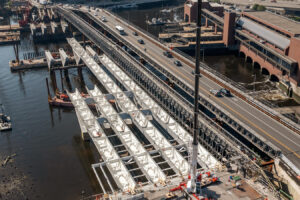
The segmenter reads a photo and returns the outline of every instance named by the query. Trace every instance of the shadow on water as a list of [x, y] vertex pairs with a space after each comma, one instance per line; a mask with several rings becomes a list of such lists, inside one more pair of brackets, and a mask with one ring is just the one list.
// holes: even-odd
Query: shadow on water
[[100, 193], [102, 192], [99, 186], [99, 184], [91, 167], [91, 165], [100, 162], [101, 158], [98, 152], [93, 143], [87, 141], [83, 141], [81, 137], [77, 135], [73, 137], [73, 147], [84, 169], [86, 174], [90, 181], [90, 183], [93, 189], [94, 193]]

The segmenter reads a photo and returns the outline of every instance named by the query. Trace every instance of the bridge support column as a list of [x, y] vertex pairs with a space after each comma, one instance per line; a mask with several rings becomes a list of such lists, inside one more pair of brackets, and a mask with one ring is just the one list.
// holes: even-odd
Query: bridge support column
[[50, 76], [52, 84], [53, 89], [56, 94], [57, 91], [57, 87], [56, 74], [54, 70], [51, 70], [50, 72]]
[[82, 34], [83, 45], [85, 48], [86, 44], [86, 39], [84, 34]]
[[70, 79], [68, 73], [68, 69], [65, 69], [64, 71], [64, 75], [68, 89], [71, 90], [72, 90], [72, 87], [70, 83]]
[[214, 27], [214, 33], [217, 34], [217, 24], [215, 24]]
[[82, 68], [80, 67], [78, 67], [77, 70], [78, 75], [81, 81], [83, 81], [83, 79]]
[[18, 43], [15, 43], [13, 46], [16, 60], [17, 63], [19, 63], [19, 47]]
[[205, 18], [205, 26], [207, 29], [208, 25], [208, 18]]
[[81, 131], [81, 137], [83, 141], [89, 142], [90, 140], [89, 136], [87, 132]]

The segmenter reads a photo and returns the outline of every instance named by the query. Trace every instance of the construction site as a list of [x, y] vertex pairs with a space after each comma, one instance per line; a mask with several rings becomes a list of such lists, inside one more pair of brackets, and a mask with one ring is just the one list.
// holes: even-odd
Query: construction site
[[[246, 111], [257, 109], [262, 118], [269, 120], [286, 133], [298, 139], [299, 126], [252, 99], [226, 80], [222, 79], [201, 62], [200, 39], [205, 48], [225, 48], [223, 32], [216, 25], [201, 26], [201, 6], [198, 7], [198, 21], [194, 23], [180, 23], [176, 25], [168, 24], [165, 33], [159, 34], [159, 41], [133, 25], [106, 10], [87, 6], [55, 4], [45, 5], [33, 0], [24, 5], [16, 6], [12, 12], [22, 12], [23, 16], [18, 25], [0, 27], [0, 39], [2, 29], [6, 39], [13, 41], [15, 59], [9, 62], [10, 70], [15, 71], [39, 68], [48, 68], [50, 83], [46, 77], [48, 101], [50, 107], [74, 108], [80, 129], [82, 141], [93, 146], [97, 151], [98, 160], [90, 166], [101, 192], [93, 195], [83, 195], [81, 199], [194, 199], [202, 200], [215, 199], [231, 200], [236, 199], [272, 199], [297, 199], [299, 195], [299, 184], [298, 154], [281, 142], [254, 123], [248, 123], [247, 118], [234, 111], [227, 111], [228, 106], [219, 100], [209, 89], [203, 89], [205, 80], [231, 92], [231, 97], [222, 94], [222, 100], [242, 101]], [[26, 30], [30, 32], [33, 43], [47, 43], [53, 40], [67, 40], [67, 46], [54, 51], [47, 49], [40, 54], [23, 54], [23, 60], [19, 58], [19, 33]], [[82, 81], [80, 87], [71, 88], [64, 85], [69, 79], [69, 72], [72, 68], [77, 70], [75, 76]], [[196, 49], [196, 60], [185, 57], [178, 50]], [[90, 74], [95, 79], [92, 86], [84, 85], [83, 70]], [[189, 82], [176, 74], [177, 70], [188, 78]], [[174, 61], [181, 61], [183, 67], [174, 66]], [[144, 44], [136, 42], [136, 37], [143, 38]], [[56, 73], [60, 73], [60, 81], [57, 81]], [[54, 91], [54, 95], [49, 91], [52, 87]], [[265, 135], [275, 140], [271, 142]], [[61, 82], [61, 90], [57, 83]]]

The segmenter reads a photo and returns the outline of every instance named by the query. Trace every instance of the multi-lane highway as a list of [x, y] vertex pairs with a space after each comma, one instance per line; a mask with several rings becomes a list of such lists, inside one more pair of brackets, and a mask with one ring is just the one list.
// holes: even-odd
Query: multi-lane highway
[[[234, 117], [236, 121], [248, 127], [261, 136], [267, 141], [269, 141], [281, 149], [283, 154], [299, 168], [300, 168], [300, 135], [294, 132], [280, 123], [238, 97], [216, 97], [210, 94], [209, 89], [219, 89], [222, 87], [204, 75], [200, 79], [200, 95], [212, 100], [228, 113]], [[90, 12], [97, 20], [116, 34], [117, 34], [131, 44], [141, 52], [151, 58], [154, 62], [163, 67], [174, 75], [187, 85], [189, 85], [192, 89], [194, 86], [194, 77], [192, 73], [193, 69], [185, 63], [191, 62], [186, 58], [182, 56], [179, 59], [187, 61], [182, 63], [181, 67], [176, 66], [174, 62], [177, 58], [169, 58], [163, 55], [164, 49], [151, 38], [146, 36], [136, 29], [125, 22], [105, 11], [101, 10], [97, 12], [95, 17], [95, 10], [91, 10]], [[127, 34], [121, 35], [116, 28], [117, 25], [121, 26]], [[141, 38], [145, 44], [141, 44], [137, 41]], [[104, 15], [106, 23], [101, 20], [102, 16]], [[140, 34], [138, 36], [134, 35], [133, 32], [134, 31]], [[87, 12], [87, 10], [83, 7], [83, 11]]]

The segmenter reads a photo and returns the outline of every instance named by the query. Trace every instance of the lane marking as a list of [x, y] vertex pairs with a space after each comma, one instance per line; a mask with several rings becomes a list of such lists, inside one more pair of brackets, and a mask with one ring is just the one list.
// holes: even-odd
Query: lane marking
[[[213, 98], [226, 107], [237, 115], [242, 118], [251, 125], [259, 130], [264, 134], [275, 141], [283, 147], [290, 151], [292, 153], [297, 157], [300, 158], [300, 155], [287, 146], [267, 132], [261, 128], [259, 127], [255, 124], [242, 115], [226, 104], [219, 99], [212, 95], [210, 95], [214, 97]], [[191, 81], [190, 77], [188, 77], [177, 69], [177, 68], [174, 67], [173, 70], [175, 69], [176, 72], [184, 77], [185, 80], [190, 82], [191, 85], [193, 85]], [[211, 94], [204, 88], [200, 86], [199, 86], [207, 95]], [[149, 53], [151, 52], [152, 54], [152, 56], [157, 56], [157, 54], [153, 52], [153, 53], [152, 52], [152, 48], [150, 52], [149, 50], [147, 53], [151, 54]], [[159, 56], [159, 60], [161, 57], [162, 56]], [[169, 68], [170, 70], [170, 67]]]
[[[300, 147], [300, 144], [299, 143], [295, 143], [295, 141], [294, 141], [286, 136], [286, 135], [283, 134], [269, 125], [269, 124], [262, 121], [260, 122], [264, 124], [278, 134], [284, 138], [288, 140], [292, 143], [299, 147]], [[238, 107], [246, 113], [247, 113], [254, 118], [257, 118], [250, 112], [249, 112], [244, 108], [240, 105], [234, 102], [229, 98], [227, 98], [228, 101], [233, 103], [234, 105]], [[207, 84], [208, 83], [201, 82], [204, 84], [209, 88], [211, 87]], [[297, 134], [296, 137], [298, 136]], [[237, 99], [236, 100], [237, 102]]]
[[[269, 137], [275, 141], [279, 144], [284, 147], [292, 153], [299, 158], [300, 158], [300, 155], [294, 151], [286, 145], [274, 137], [270, 134], [268, 133], [264, 130], [252, 122], [250, 121], [242, 115], [236, 111], [216, 97], [212, 95], [211, 95], [213, 98], [222, 104], [236, 114], [242, 118], [256, 128]], [[203, 90], [208, 94], [210, 93], [203, 88], [204, 87], [198, 86]]]

